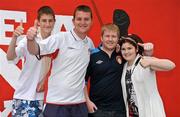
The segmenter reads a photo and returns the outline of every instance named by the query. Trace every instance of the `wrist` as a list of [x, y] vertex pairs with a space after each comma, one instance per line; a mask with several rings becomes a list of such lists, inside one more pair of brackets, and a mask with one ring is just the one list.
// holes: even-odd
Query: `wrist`
[[31, 39], [27, 38], [28, 39], [26, 40], [31, 42], [35, 40], [33, 39]]

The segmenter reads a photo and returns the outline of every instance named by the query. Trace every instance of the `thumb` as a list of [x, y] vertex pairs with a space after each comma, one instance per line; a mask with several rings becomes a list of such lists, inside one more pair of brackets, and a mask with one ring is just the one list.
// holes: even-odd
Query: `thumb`
[[19, 27], [20, 25], [23, 29], [23, 20], [21, 19]]
[[38, 26], [38, 22], [37, 18], [34, 22], [34, 26], [37, 30]]
[[144, 48], [144, 44], [142, 43], [138, 43], [138, 45]]

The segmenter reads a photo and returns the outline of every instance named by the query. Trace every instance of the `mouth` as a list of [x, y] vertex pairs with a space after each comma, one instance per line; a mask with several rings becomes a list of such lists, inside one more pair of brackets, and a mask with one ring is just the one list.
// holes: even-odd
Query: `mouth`
[[85, 25], [79, 27], [83, 28], [87, 28], [87, 26]]

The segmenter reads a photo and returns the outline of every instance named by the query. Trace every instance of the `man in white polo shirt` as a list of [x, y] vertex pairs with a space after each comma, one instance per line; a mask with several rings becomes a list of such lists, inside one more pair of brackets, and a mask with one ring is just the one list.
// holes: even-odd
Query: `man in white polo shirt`
[[87, 117], [88, 113], [85, 101], [84, 89], [85, 85], [85, 79], [84, 79], [87, 67], [89, 62], [90, 52], [90, 48], [95, 48], [91, 40], [87, 35], [87, 31], [88, 32], [92, 24], [92, 12], [89, 7], [84, 5], [80, 5], [75, 9], [74, 13], [73, 22], [75, 26], [73, 30], [66, 32], [59, 32], [58, 34], [50, 36], [45, 40], [37, 44], [34, 39], [36, 35], [37, 31], [36, 26], [29, 29], [27, 33], [28, 45], [28, 49], [30, 53], [36, 55], [40, 55], [49, 54], [55, 52], [59, 48], [59, 52], [57, 58], [53, 61], [51, 74], [48, 83], [48, 90], [46, 100], [47, 104], [45, 108], [44, 115], [46, 117]]

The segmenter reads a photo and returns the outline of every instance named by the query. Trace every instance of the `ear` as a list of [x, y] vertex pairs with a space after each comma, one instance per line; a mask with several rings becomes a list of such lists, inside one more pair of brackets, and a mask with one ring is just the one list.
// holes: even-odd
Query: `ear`
[[91, 18], [91, 27], [93, 24], [93, 20]]
[[101, 43], [103, 41], [103, 37], [101, 35]]
[[40, 26], [40, 21], [38, 19], [37, 22], [38, 26]]
[[74, 23], [75, 19], [73, 17], [72, 21], [74, 25]]

